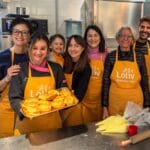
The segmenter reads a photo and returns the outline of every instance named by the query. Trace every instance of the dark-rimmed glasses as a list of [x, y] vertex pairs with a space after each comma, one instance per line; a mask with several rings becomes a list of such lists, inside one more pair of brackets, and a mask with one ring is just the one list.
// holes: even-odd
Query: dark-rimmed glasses
[[27, 36], [29, 33], [29, 31], [24, 31], [16, 30], [14, 29], [12, 33], [17, 36], [19, 35], [23, 36]]

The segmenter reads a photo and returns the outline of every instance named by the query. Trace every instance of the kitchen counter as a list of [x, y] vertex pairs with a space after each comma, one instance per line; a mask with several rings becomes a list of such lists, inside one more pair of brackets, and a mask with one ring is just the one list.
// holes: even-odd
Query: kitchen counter
[[24, 135], [13, 137], [4, 138], [0, 139], [0, 149], [5, 150], [47, 150], [49, 149], [54, 150], [148, 150], [150, 145], [150, 139], [145, 140], [139, 143], [122, 148], [117, 145], [118, 141], [119, 141], [123, 139], [127, 139], [127, 135], [125, 134], [102, 135], [100, 133], [96, 133], [96, 128], [94, 124], [93, 123], [85, 126], [80, 126], [72, 127], [64, 129], [60, 129], [56, 131], [51, 131], [43, 132], [33, 133], [29, 135], [28, 136]]

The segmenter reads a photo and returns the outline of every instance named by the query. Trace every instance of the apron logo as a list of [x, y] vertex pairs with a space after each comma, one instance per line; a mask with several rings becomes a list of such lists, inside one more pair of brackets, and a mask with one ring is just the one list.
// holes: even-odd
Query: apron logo
[[[35, 97], [40, 95], [43, 94], [47, 93], [50, 89], [51, 88], [47, 85], [40, 85], [39, 88], [38, 86], [36, 90], [31, 89], [30, 92], [30, 97]], [[35, 91], [36, 91], [36, 92], [35, 93]]]
[[133, 79], [134, 81], [135, 75], [133, 71], [134, 70], [130, 68], [126, 68], [121, 72], [123, 73], [121, 73], [117, 71], [116, 72], [117, 81], [118, 80], [122, 81], [127, 80], [132, 80], [130, 81], [131, 83]]
[[98, 67], [94, 66], [92, 66], [92, 76], [99, 77], [101, 73], [100, 69]]

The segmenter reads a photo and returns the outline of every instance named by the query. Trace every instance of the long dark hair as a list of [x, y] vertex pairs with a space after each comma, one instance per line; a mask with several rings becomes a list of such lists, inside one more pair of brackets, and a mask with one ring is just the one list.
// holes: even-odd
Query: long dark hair
[[94, 30], [99, 34], [101, 41], [99, 44], [99, 52], [104, 52], [105, 50], [105, 40], [101, 30], [100, 29], [97, 25], [91, 25], [87, 26], [87, 27], [84, 34], [84, 38], [86, 42], [87, 46], [88, 45], [87, 40], [87, 34], [90, 29]]
[[[67, 41], [65, 54], [64, 55], [64, 72], [67, 73], [71, 73], [73, 71], [80, 72], [84, 70], [89, 61], [87, 54], [87, 51], [85, 50], [86, 48], [86, 44], [83, 38], [81, 37], [83, 36], [77, 35], [73, 35], [69, 37]], [[74, 39], [77, 43], [77, 44], [81, 45], [84, 49], [80, 56], [79, 61], [78, 59], [78, 63], [77, 61], [73, 70], [73, 64], [74, 64], [72, 59], [68, 52], [68, 48], [72, 39]]]

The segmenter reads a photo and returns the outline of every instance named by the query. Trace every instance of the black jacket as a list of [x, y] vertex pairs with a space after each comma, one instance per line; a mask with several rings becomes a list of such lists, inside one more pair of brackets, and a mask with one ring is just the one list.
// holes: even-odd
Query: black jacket
[[[74, 93], [79, 100], [81, 102], [84, 97], [86, 93], [87, 87], [88, 89], [88, 84], [90, 79], [91, 73], [91, 68], [89, 64], [88, 63], [84, 70], [79, 72], [75, 71], [73, 71], [72, 84], [72, 90], [74, 90]], [[73, 69], [75, 65], [74, 63], [72, 70], [73, 70]]]
[[[106, 106], [106, 108], [109, 104], [109, 90], [111, 82], [110, 76], [112, 72], [116, 58], [116, 51], [113, 51], [107, 55], [104, 67], [103, 83], [102, 88], [102, 106]], [[140, 84], [143, 92], [144, 98], [144, 107], [146, 107], [150, 106], [150, 100], [148, 88], [148, 80], [146, 68], [144, 56], [140, 53], [137, 53], [136, 56], [136, 58], [140, 73], [141, 73], [141, 80]], [[127, 52], [122, 52], [119, 47], [118, 58], [118, 59], [123, 61], [126, 60], [133, 61], [133, 51], [131, 50]]]

